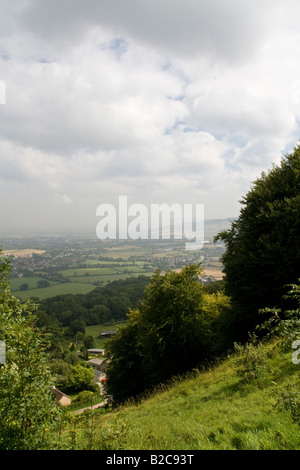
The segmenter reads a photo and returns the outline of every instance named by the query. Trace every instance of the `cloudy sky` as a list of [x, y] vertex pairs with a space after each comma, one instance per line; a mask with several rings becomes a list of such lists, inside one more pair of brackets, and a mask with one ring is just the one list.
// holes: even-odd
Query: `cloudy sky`
[[96, 208], [103, 203], [118, 205], [119, 195], [127, 195], [129, 204], [140, 203], [148, 207], [155, 203], [204, 204], [206, 219], [236, 217], [241, 207], [239, 202], [256, 178], [293, 149], [299, 140], [300, 94], [299, 24], [300, 0], [4, 0], [0, 0], [0, 221], [0, 234], [33, 232], [56, 233], [65, 230], [95, 232], [97, 222]]

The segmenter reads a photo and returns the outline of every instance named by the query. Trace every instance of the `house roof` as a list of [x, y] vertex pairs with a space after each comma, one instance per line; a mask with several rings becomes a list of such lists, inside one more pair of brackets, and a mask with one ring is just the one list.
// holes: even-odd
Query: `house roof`
[[92, 359], [91, 359], [87, 361], [89, 364], [100, 365], [104, 362], [103, 359], [94, 358]]
[[69, 399], [71, 398], [69, 397], [65, 394], [59, 390], [54, 386], [52, 386], [51, 389], [55, 394], [56, 396], [56, 400], [59, 401], [64, 397], [68, 398]]

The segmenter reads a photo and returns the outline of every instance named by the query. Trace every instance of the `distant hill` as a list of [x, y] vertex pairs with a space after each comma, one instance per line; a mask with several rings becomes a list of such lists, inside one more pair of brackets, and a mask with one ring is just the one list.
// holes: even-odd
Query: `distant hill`
[[222, 230], [225, 230], [229, 229], [232, 223], [237, 218], [226, 218], [224, 219], [217, 219], [205, 220], [204, 225], [205, 240], [206, 239], [212, 241], [215, 235]]

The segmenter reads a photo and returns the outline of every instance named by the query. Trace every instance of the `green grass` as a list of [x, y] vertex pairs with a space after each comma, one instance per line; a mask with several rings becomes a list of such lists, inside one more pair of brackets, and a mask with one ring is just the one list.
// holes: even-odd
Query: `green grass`
[[121, 247], [120, 248], [116, 247], [117, 248], [108, 249], [106, 253], [104, 255], [113, 259], [120, 258], [124, 259], [128, 259], [133, 256], [145, 256], [145, 250], [134, 248], [130, 249]]
[[[105, 416], [95, 414], [93, 418], [94, 434], [93, 449], [158, 450], [300, 450], [299, 424], [293, 421], [290, 412], [278, 404], [283, 389], [291, 390], [292, 384], [297, 385], [299, 394], [299, 365], [292, 364], [290, 352], [282, 356], [265, 346], [259, 352], [260, 361], [264, 362], [264, 372], [257, 378], [249, 382], [245, 381], [239, 371], [241, 367], [232, 356], [209, 371], [195, 372], [191, 377], [175, 379], [170, 385], [162, 387], [139, 403], [130, 403]], [[88, 445], [83, 435], [78, 427], [77, 448], [84, 448]]]
[[26, 291], [14, 291], [13, 294], [18, 297], [22, 300], [26, 300], [31, 297], [37, 297], [43, 299], [51, 297], [62, 294], [84, 294], [94, 289], [96, 287], [91, 284], [85, 283], [64, 283], [60, 284], [53, 284], [46, 288], [29, 289]]
[[105, 349], [106, 342], [110, 340], [106, 338], [100, 338], [99, 336], [101, 332], [109, 330], [113, 330], [117, 331], [120, 326], [124, 325], [124, 322], [118, 322], [116, 323], [109, 323], [102, 325], [97, 325], [87, 326], [85, 331], [85, 335], [88, 336], [93, 336], [95, 341], [95, 348]]
[[20, 287], [24, 284], [28, 284], [28, 288], [33, 289], [37, 287], [37, 282], [42, 279], [41, 278], [36, 276], [23, 276], [25, 277], [17, 278], [11, 278], [9, 281], [10, 287], [13, 292], [19, 291]]
[[[126, 266], [121, 266], [89, 268], [72, 268], [61, 271], [64, 279], [69, 282], [60, 282], [48, 281], [50, 285], [45, 288], [38, 288], [36, 283], [42, 279], [37, 276], [33, 277], [25, 276], [21, 278], [12, 278], [10, 281], [10, 286], [14, 295], [24, 301], [31, 297], [36, 297], [43, 299], [63, 294], [85, 294], [91, 291], [98, 285], [102, 285], [115, 280], [122, 280], [130, 277], [142, 275], [147, 276], [153, 276], [153, 271], [147, 270], [140, 266], [130, 265]], [[28, 284], [27, 290], [20, 290], [21, 284]]]
[[115, 269], [110, 267], [103, 267], [99, 268], [77, 268], [67, 269], [59, 272], [63, 275], [64, 278], [72, 278], [72, 280], [78, 276], [85, 276], [85, 277], [98, 275], [115, 274]]

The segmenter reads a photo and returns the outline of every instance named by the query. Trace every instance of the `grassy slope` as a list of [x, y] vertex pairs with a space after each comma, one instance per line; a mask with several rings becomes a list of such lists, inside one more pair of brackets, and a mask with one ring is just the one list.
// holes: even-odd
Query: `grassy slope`
[[[292, 364], [290, 352], [284, 355], [276, 353], [269, 347], [262, 347], [258, 354], [266, 369], [260, 377], [249, 383], [243, 383], [237, 372], [241, 368], [236, 363], [233, 356], [210, 370], [196, 373], [193, 377], [175, 380], [170, 386], [162, 388], [138, 404], [130, 403], [105, 416], [94, 416], [93, 449], [157, 450], [229, 450], [233, 449], [266, 450], [300, 450], [300, 440], [299, 425], [293, 421], [290, 413], [281, 406], [276, 405], [281, 396], [281, 390], [292, 390], [291, 385], [297, 384], [299, 391], [299, 377], [300, 365]], [[79, 433], [77, 442], [79, 447], [89, 447], [87, 443]]]

